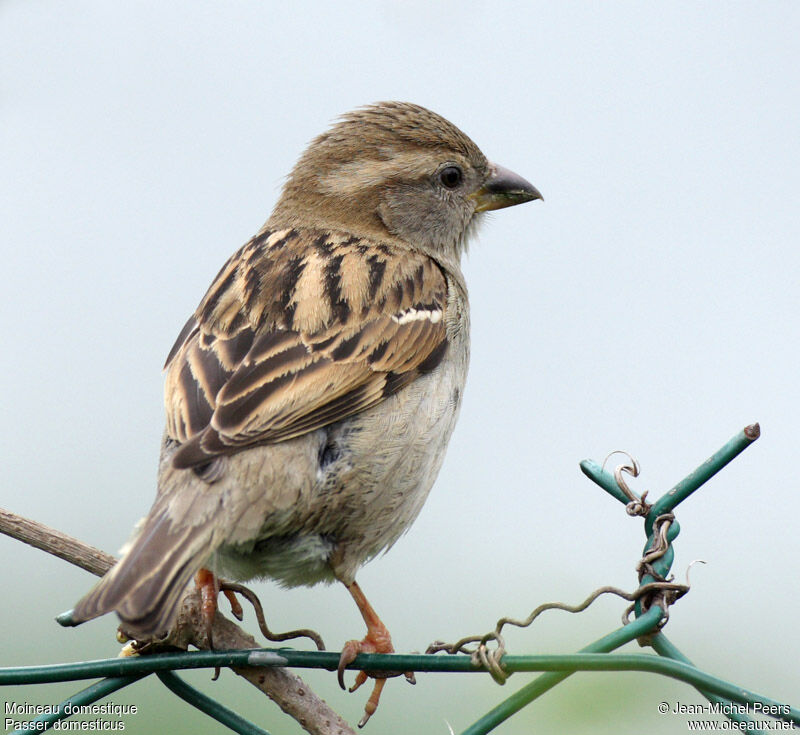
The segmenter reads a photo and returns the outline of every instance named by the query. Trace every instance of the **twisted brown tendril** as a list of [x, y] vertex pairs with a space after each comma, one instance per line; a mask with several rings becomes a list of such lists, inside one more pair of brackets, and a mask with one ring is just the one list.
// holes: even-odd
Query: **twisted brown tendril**
[[[538, 616], [547, 610], [556, 609], [571, 613], [579, 613], [585, 610], [599, 597], [606, 594], [615, 595], [630, 602], [622, 616], [623, 625], [627, 625], [638, 601], [643, 613], [655, 604], [662, 608], [664, 615], [658, 625], [659, 631], [669, 618], [669, 606], [689, 591], [689, 569], [686, 584], [680, 584], [673, 581], [673, 577], [664, 580], [653, 568], [653, 563], [669, 550], [668, 530], [676, 518], [671, 512], [657, 517], [654, 523], [653, 543], [636, 565], [640, 583], [646, 575], [652, 575], [656, 581], [641, 585], [632, 593], [613, 586], [603, 586], [594, 591], [580, 604], [573, 605], [557, 602], [544, 603], [536, 608], [523, 620], [504, 617], [498, 621], [494, 630], [483, 635], [467, 636], [451, 644], [436, 640], [428, 646], [426, 653], [431, 654], [443, 651], [451, 654], [462, 653], [470, 655], [474, 665], [485, 668], [498, 684], [504, 684], [510, 674], [503, 669], [501, 660], [506, 651], [502, 630], [507, 625], [523, 628], [530, 626]], [[646, 517], [653, 505], [646, 502], [647, 490], [639, 497], [626, 485], [622, 472], [636, 478], [640, 472], [638, 462], [623, 451], [630, 463], [619, 465], [614, 471], [615, 480], [630, 501], [626, 506], [627, 513], [632, 516]], [[496, 648], [489, 649], [489, 642], [496, 642]], [[647, 640], [640, 639], [640, 644], [645, 645]]]
[[325, 645], [320, 635], [315, 631], [308, 629], [300, 629], [282, 633], [273, 633], [269, 628], [265, 619], [263, 608], [258, 597], [253, 591], [241, 584], [225, 580], [220, 580], [220, 591], [224, 592], [228, 591], [241, 594], [253, 607], [260, 630], [263, 636], [271, 641], [278, 642], [303, 637], [311, 639], [320, 651], [325, 651]]

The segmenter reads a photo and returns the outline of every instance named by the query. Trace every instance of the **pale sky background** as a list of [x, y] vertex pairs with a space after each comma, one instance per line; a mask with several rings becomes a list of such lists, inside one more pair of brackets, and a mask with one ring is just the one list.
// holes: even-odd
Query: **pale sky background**
[[[644, 541], [641, 524], [580, 474], [578, 462], [626, 448], [643, 466], [635, 487], [659, 496], [748, 423], [761, 421], [763, 437], [680, 508], [674, 571], [681, 580], [693, 558], [709, 563], [692, 571], [693, 590], [673, 608], [666, 635], [703, 669], [800, 707], [800, 642], [797, 630], [800, 496], [797, 475], [800, 135], [800, 6], [795, 3], [487, 3], [57, 2], [6, 0], [0, 4], [0, 308], [3, 323], [0, 505], [115, 552], [152, 501], [163, 416], [160, 367], [177, 333], [222, 263], [266, 220], [286, 174], [307, 143], [342, 112], [383, 98], [415, 101], [446, 116], [470, 135], [490, 158], [530, 179], [547, 200], [499, 212], [487, 223], [464, 264], [473, 310], [472, 365], [459, 425], [430, 500], [408, 535], [362, 571], [358, 580], [391, 630], [398, 651], [424, 650], [429, 641], [488, 631], [502, 615], [522, 616], [544, 601], [577, 602], [601, 584], [636, 587], [635, 565]], [[0, 537], [6, 603], [0, 609], [0, 666], [114, 657], [112, 617], [66, 631], [52, 622], [93, 584], [90, 575], [13, 541]], [[683, 684], [649, 674], [579, 674], [497, 730], [501, 733], [682, 733], [686, 718], [657, 714], [658, 702], [703, 702]], [[486, 675], [428, 675], [413, 688], [392, 680], [367, 731], [377, 734], [459, 732], [531, 678], [518, 673], [501, 689]], [[314, 626], [332, 649], [364, 632], [356, 608], [340, 585], [288, 592], [258, 584], [273, 629]], [[607, 599], [579, 617], [553, 612], [531, 629], [508, 636], [511, 653], [569, 653], [617, 627], [624, 603]], [[223, 730], [152, 681], [136, 684], [110, 701], [138, 703], [141, 713], [126, 720], [128, 734], [161, 732], [165, 720], [190, 732]], [[216, 683], [203, 671], [189, 679], [275, 735], [301, 733], [272, 703], [228, 672]], [[324, 672], [308, 675], [313, 687], [352, 723], [359, 719], [367, 692], [348, 695]], [[53, 704], [82, 684], [3, 690], [7, 698]]]

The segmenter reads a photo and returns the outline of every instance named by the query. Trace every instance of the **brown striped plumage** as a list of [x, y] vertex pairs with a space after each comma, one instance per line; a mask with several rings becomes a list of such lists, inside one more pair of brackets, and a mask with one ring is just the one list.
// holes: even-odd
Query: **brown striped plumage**
[[[339, 672], [360, 651], [392, 652], [390, 636], [354, 580], [359, 567], [395, 542], [417, 516], [438, 472], [458, 414], [469, 359], [469, 311], [460, 258], [481, 212], [541, 198], [528, 182], [490, 162], [468, 137], [441, 116], [413, 104], [389, 102], [355, 110], [312, 142], [291, 173], [270, 219], [259, 233], [227, 261], [179, 335], [166, 361], [166, 423], [155, 503], [136, 530], [119, 563], [76, 606], [72, 618], [75, 625], [114, 609], [128, 634], [147, 639], [170, 629], [186, 585], [202, 566], [239, 579], [270, 577], [288, 586], [338, 580], [347, 585], [368, 627], [366, 639], [345, 644]], [[362, 724], [375, 708], [383, 680], [377, 681]]]
[[[168, 436], [181, 444], [172, 461], [180, 469], [205, 464], [214, 458], [252, 445], [284, 441], [345, 418], [377, 403], [438, 365], [447, 350], [446, 328], [442, 318], [447, 296], [446, 277], [434, 260], [414, 252], [342, 234], [294, 229], [262, 232], [235, 254], [222, 269], [168, 357], [165, 391]], [[272, 295], [268, 301], [260, 297], [264, 292]]]

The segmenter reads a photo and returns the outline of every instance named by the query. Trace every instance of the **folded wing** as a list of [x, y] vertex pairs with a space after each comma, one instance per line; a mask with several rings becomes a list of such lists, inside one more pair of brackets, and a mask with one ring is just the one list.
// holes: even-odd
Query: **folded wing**
[[374, 405], [437, 366], [448, 348], [444, 315], [448, 284], [439, 266], [425, 255], [328, 233], [291, 230], [260, 235], [238, 252], [222, 269], [168, 357], [165, 395], [168, 434], [182, 445], [172, 459], [176, 467], [200, 466], [223, 454], [229, 454], [249, 446], [284, 441], [348, 417]]

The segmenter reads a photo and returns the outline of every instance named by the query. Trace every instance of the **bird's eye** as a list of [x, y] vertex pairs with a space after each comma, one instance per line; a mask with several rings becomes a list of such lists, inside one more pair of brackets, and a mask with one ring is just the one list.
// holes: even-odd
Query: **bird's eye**
[[443, 186], [449, 189], [454, 189], [462, 183], [463, 175], [462, 170], [456, 166], [448, 166], [439, 173], [439, 179]]

